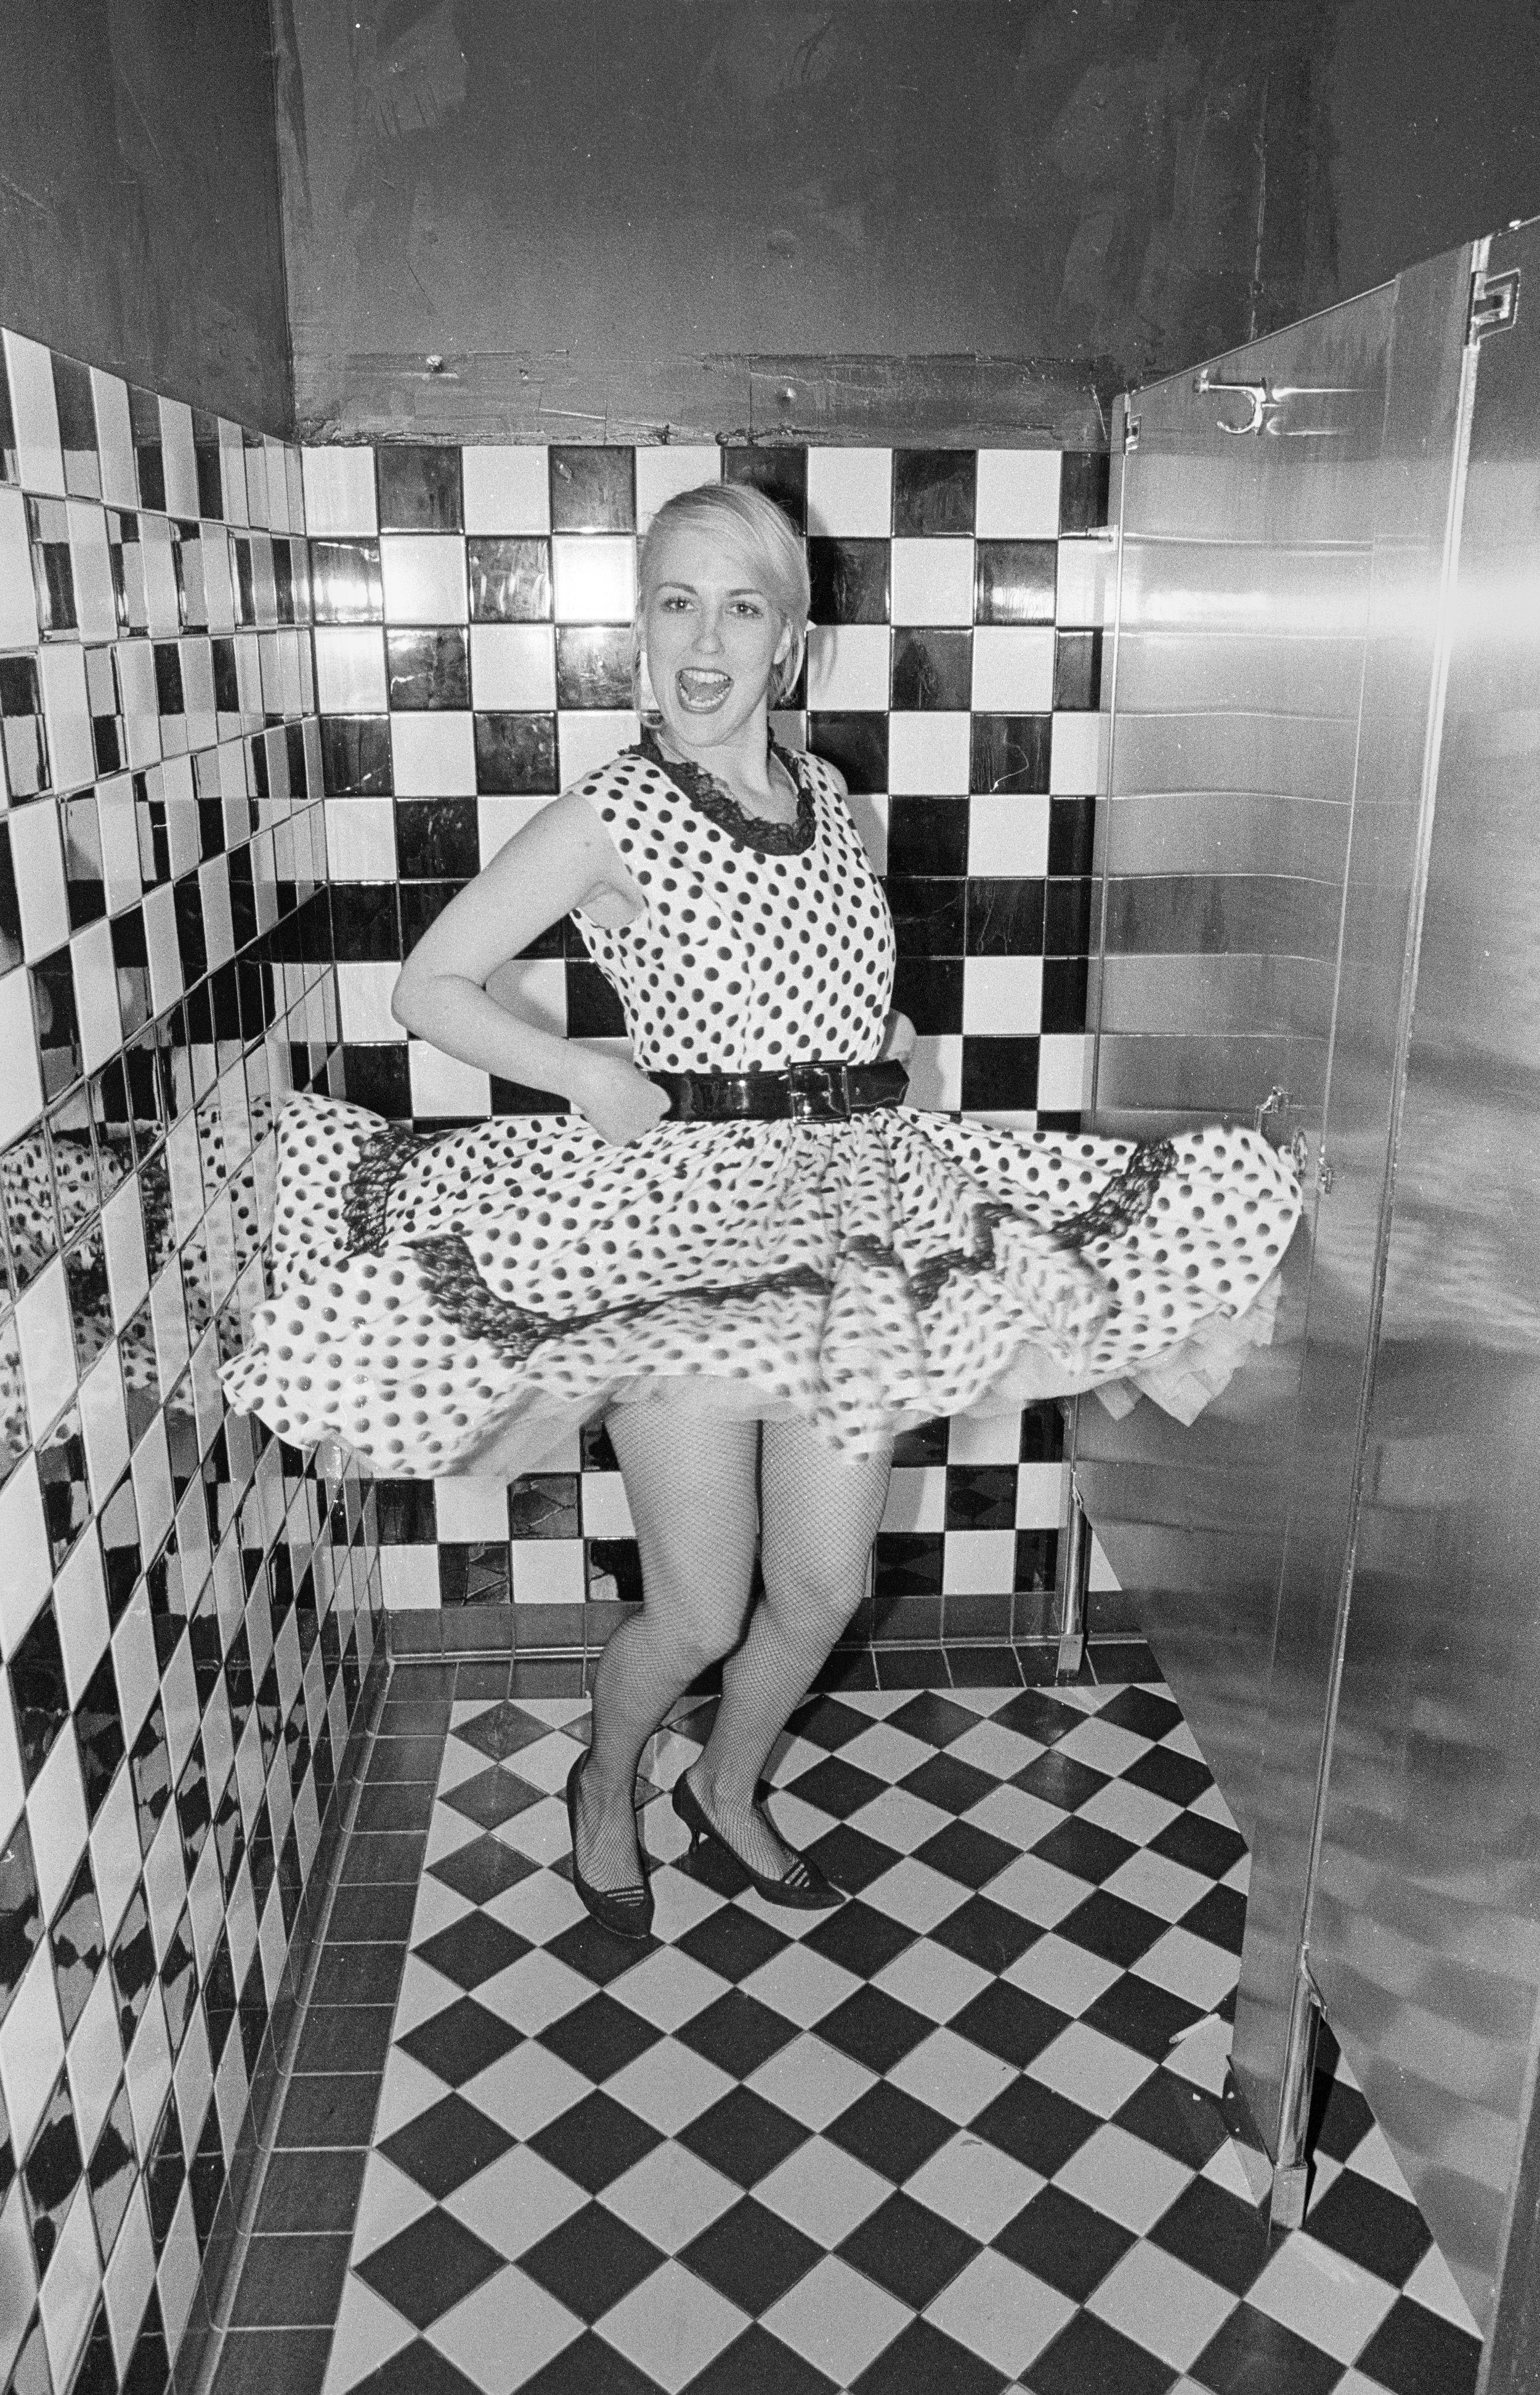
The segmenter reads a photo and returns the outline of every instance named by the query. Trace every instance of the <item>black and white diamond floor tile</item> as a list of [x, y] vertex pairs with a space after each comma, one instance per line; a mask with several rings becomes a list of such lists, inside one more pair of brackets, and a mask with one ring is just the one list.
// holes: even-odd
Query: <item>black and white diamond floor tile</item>
[[659, 1735], [644, 1762], [644, 1834], [654, 1869], [655, 1937], [640, 1951], [597, 1929], [571, 1888], [563, 1786], [587, 1708], [576, 1700], [456, 1703], [452, 1717], [324, 2395], [471, 2389], [478, 2395], [1083, 2395], [1086, 2388], [1414, 2395], [1473, 2385], [1477, 2347], [1463, 2303], [1360, 2096], [1338, 2080], [1304, 2230], [1269, 2241], [1219, 2117], [1246, 1879], [1246, 1854], [1178, 1710], [1159, 1687], [1087, 1687], [823, 1696], [803, 1707], [773, 1766], [777, 1819], [852, 1892], [838, 1912], [805, 1915], [767, 1907], [730, 1871], [696, 1860], [665, 1795], [710, 1726], [704, 1707]]

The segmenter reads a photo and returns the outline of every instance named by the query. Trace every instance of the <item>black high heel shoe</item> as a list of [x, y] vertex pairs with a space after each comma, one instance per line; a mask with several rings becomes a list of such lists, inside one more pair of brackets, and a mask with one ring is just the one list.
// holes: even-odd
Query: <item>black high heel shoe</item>
[[586, 1748], [577, 1754], [568, 1777], [565, 1794], [572, 1842], [572, 1873], [574, 1889], [591, 1916], [604, 1928], [626, 1939], [645, 1940], [652, 1933], [654, 1909], [652, 1890], [644, 1886], [625, 1886], [612, 1890], [599, 1890], [584, 1878], [577, 1861], [577, 1810], [579, 1785], [587, 1756]]
[[796, 1853], [785, 1873], [778, 1879], [754, 1871], [712, 1821], [681, 1772], [671, 1793], [674, 1811], [691, 1832], [691, 1852], [707, 1842], [717, 1845], [745, 1873], [757, 1895], [770, 1903], [807, 1910], [825, 1910], [843, 1903], [845, 1895], [807, 1858]]

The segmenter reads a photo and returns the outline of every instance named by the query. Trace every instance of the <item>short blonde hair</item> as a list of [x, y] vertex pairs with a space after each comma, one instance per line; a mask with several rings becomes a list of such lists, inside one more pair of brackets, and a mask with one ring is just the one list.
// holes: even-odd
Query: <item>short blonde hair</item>
[[786, 659], [776, 668], [771, 687], [771, 703], [780, 703], [796, 688], [805, 654], [810, 591], [804, 543], [784, 512], [758, 489], [746, 483], [704, 483], [674, 496], [659, 509], [642, 541], [638, 560], [638, 632], [659, 582], [658, 561], [664, 540], [672, 530], [690, 530], [733, 542], [745, 551], [761, 576], [767, 595], [793, 635]]

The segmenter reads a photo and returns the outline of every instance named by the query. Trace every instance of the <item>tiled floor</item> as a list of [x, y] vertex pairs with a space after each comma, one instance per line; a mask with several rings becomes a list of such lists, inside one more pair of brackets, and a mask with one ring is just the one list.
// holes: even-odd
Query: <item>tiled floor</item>
[[826, 1916], [773, 1911], [719, 1872], [684, 1862], [685, 1835], [661, 1793], [696, 1753], [710, 1709], [685, 1714], [649, 1753], [645, 1839], [656, 1869], [656, 1938], [641, 1950], [599, 1932], [571, 1889], [561, 1788], [587, 1714], [582, 1698], [508, 1700], [472, 1667], [396, 1674], [217, 2378], [217, 2395], [526, 2389], [529, 2395], [1157, 2395], [1197, 2388], [1217, 2395], [1456, 2395], [1474, 2387], [1479, 2349], [1466, 2309], [1361, 2096], [1342, 2071], [1326, 2102], [1306, 2229], [1270, 2241], [1253, 2209], [1219, 2111], [1248, 1865], [1242, 1843], [1176, 1706], [1159, 1684], [840, 1692], [805, 1705], [774, 1767], [778, 1819], [851, 1893]]

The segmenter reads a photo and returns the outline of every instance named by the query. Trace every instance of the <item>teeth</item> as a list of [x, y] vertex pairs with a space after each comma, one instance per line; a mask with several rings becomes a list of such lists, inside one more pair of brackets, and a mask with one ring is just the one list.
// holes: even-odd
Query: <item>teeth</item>
[[678, 671], [676, 684], [681, 702], [686, 708], [700, 711], [711, 711], [720, 705], [732, 688], [732, 676], [714, 669], [682, 668]]

